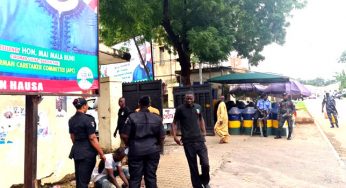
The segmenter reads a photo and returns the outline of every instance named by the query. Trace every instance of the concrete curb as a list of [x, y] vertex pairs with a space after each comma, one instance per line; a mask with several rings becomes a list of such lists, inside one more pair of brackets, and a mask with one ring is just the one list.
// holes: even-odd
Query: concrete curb
[[322, 129], [320, 124], [319, 122], [315, 120], [315, 124], [325, 141], [329, 144], [328, 145], [331, 149], [339, 164], [343, 169], [346, 169], [346, 167], [344, 161], [343, 161], [333, 145], [332, 144], [331, 142]]

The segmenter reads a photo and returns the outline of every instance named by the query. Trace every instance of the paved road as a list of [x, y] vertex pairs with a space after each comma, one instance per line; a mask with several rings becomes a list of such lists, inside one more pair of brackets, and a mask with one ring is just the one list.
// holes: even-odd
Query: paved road
[[[321, 132], [325, 131], [330, 135], [334, 134], [334, 137], [328, 136], [335, 139], [334, 145], [346, 129], [346, 124], [342, 123], [340, 129], [330, 129], [328, 123], [321, 114], [320, 100], [306, 102], [314, 115], [316, 121], [321, 121], [317, 126], [314, 124], [297, 124], [294, 130], [293, 139], [289, 141], [285, 139], [275, 140], [272, 135], [266, 138], [257, 136], [252, 137], [244, 135], [231, 136], [231, 142], [228, 144], [218, 144], [219, 138], [208, 135], [207, 142], [212, 176], [210, 184], [212, 188], [227, 188], [231, 187], [242, 188], [265, 188], [269, 187], [280, 188], [306, 188], [323, 188], [327, 187], [338, 188], [345, 187], [346, 183], [346, 170], [341, 164], [329, 141]], [[167, 137], [165, 149], [165, 155], [162, 156], [157, 173], [158, 181], [159, 188], [191, 188], [189, 172], [184, 152], [182, 147], [175, 144], [172, 137]], [[308, 117], [308, 113], [297, 113], [303, 117]], [[340, 147], [343, 140], [340, 140]]]
[[330, 124], [328, 119], [325, 119], [323, 115], [321, 109], [322, 100], [321, 98], [319, 99], [314, 99], [306, 100], [305, 103], [307, 106], [310, 113], [313, 117], [316, 123], [323, 131], [328, 138], [343, 161], [346, 161], [346, 99], [338, 100], [339, 99], [336, 100], [337, 108], [339, 115], [339, 127], [341, 128], [330, 128]]
[[[212, 188], [227, 188], [231, 187], [244, 188], [265, 188], [269, 187], [280, 188], [323, 188], [327, 187], [336, 188], [346, 187], [346, 171], [333, 147], [334, 146], [339, 154], [343, 153], [346, 143], [346, 100], [342, 101], [338, 101], [338, 108], [341, 114], [345, 114], [345, 118], [341, 118], [340, 129], [330, 129], [328, 120], [325, 120], [321, 111], [321, 100], [308, 100], [306, 103], [317, 124], [297, 124], [294, 130], [293, 140], [289, 141], [285, 139], [275, 140], [272, 135], [266, 138], [257, 136], [252, 137], [244, 135], [231, 136], [231, 143], [219, 145], [217, 137], [208, 136], [207, 141], [211, 170], [211, 180], [210, 184]], [[159, 188], [191, 188], [189, 171], [184, 152], [182, 147], [175, 144], [172, 137], [167, 137], [165, 148], [165, 154], [161, 158], [157, 173], [158, 181]], [[308, 113], [297, 113], [303, 117], [309, 117]], [[328, 139], [332, 140], [333, 146], [329, 143]]]
[[[289, 141], [285, 139], [275, 140], [273, 136], [267, 138], [256, 136], [252, 137], [244, 135], [232, 136], [230, 144], [218, 144], [218, 137], [207, 137], [207, 142], [211, 167], [212, 178], [210, 183], [212, 188], [247, 187], [278, 187], [282, 188], [305, 187], [316, 187], [320, 188], [329, 187], [345, 187], [346, 183], [345, 178], [346, 173], [345, 168], [341, 166], [329, 143], [314, 124], [297, 124], [294, 135], [293, 140]], [[182, 147], [179, 147], [174, 144], [172, 138], [168, 137], [165, 148], [167, 152], [161, 159], [158, 171], [158, 181], [159, 187], [176, 188], [191, 188], [188, 168]]]

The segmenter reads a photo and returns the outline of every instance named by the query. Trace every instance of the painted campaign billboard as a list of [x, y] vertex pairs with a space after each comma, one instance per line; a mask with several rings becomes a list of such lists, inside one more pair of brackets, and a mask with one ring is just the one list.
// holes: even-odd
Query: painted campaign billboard
[[98, 29], [97, 12], [98, 0], [1, 0], [0, 7], [0, 93], [10, 93], [23, 94], [27, 93], [52, 94], [74, 94], [91, 93], [91, 91], [99, 88], [98, 57]]
[[125, 42], [113, 46], [113, 48], [118, 49], [124, 48], [128, 49], [129, 53], [131, 54], [131, 58], [129, 62], [121, 63], [106, 65], [102, 65], [100, 69], [101, 77], [111, 77], [115, 78], [124, 82], [132, 82], [149, 80], [153, 80], [153, 68], [151, 46], [149, 42], [145, 42], [141, 44], [138, 44], [139, 50], [147, 68], [149, 72], [149, 77], [148, 77], [144, 68], [141, 62], [140, 56], [133, 40]]

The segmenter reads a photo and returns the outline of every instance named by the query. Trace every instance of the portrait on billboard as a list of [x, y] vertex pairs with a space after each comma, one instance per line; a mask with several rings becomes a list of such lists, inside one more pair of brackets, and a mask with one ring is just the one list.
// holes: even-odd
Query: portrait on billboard
[[[149, 42], [145, 42], [141, 44], [138, 44], [139, 52], [138, 51], [135, 44], [133, 40], [131, 40], [126, 42], [118, 44], [112, 47], [116, 49], [126, 48], [131, 55], [131, 58], [129, 62], [119, 63], [107, 65], [101, 65], [100, 72], [102, 77], [111, 77], [115, 78], [124, 82], [133, 82], [140, 81], [153, 80], [154, 75], [153, 74], [153, 66], [151, 46]], [[144, 63], [148, 69], [149, 77], [148, 76], [143, 65], [141, 61], [141, 56], [142, 56]]]
[[138, 55], [141, 55], [143, 59], [143, 61], [147, 69], [149, 74], [149, 79], [147, 73], [143, 64], [142, 62], [141, 64], [141, 60], [139, 57], [139, 62], [133, 72], [133, 77], [132, 81], [137, 81], [150, 80], [153, 78], [153, 74], [151, 58], [151, 50], [150, 45], [146, 46], [147, 42], [139, 46], [140, 54]]

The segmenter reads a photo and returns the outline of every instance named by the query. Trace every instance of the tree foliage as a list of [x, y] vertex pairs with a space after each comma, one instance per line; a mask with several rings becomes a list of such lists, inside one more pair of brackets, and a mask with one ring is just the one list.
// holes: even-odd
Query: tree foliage
[[309, 85], [318, 86], [318, 87], [322, 86], [326, 86], [337, 82], [336, 80], [326, 80], [322, 78], [319, 77], [314, 79], [308, 80], [304, 80], [298, 79], [302, 84]]
[[138, 36], [142, 36], [147, 40], [154, 40], [160, 43], [172, 46], [179, 56], [178, 60], [182, 69], [182, 76], [184, 84], [190, 84], [191, 55], [203, 62], [216, 63], [226, 59], [231, 51], [237, 51], [242, 58], [248, 58], [251, 65], [256, 65], [265, 58], [260, 54], [265, 46], [273, 42], [283, 44], [285, 40], [286, 29], [289, 25], [287, 18], [291, 16], [291, 11], [296, 8], [302, 8], [305, 4], [300, 0], [193, 0], [102, 0], [100, 3], [101, 36], [106, 44], [112, 44], [126, 40]]
[[340, 82], [340, 86], [339, 89], [341, 90], [346, 88], [346, 74], [344, 70], [341, 71], [343, 72], [338, 73], [337, 72], [335, 76], [334, 76], [336, 80]]
[[344, 51], [341, 55], [338, 61], [340, 63], [346, 63], [346, 51]]

